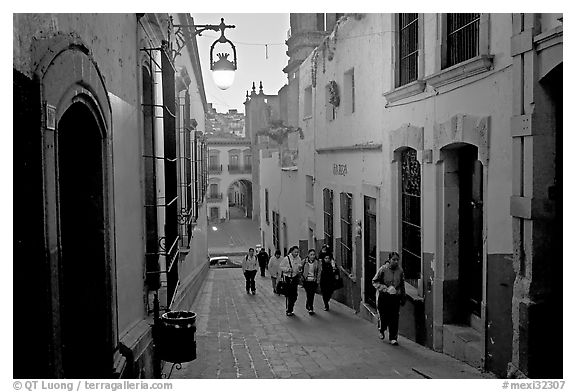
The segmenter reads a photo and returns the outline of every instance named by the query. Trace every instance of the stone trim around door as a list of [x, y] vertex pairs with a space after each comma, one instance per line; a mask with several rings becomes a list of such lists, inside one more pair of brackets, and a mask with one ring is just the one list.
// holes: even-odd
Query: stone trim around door
[[433, 146], [434, 162], [437, 163], [442, 160], [440, 152], [442, 148], [454, 143], [465, 143], [475, 145], [478, 149], [478, 158], [485, 167], [488, 166], [489, 156], [489, 146], [490, 116], [481, 117], [465, 114], [457, 114], [448, 119], [447, 121], [434, 125]]

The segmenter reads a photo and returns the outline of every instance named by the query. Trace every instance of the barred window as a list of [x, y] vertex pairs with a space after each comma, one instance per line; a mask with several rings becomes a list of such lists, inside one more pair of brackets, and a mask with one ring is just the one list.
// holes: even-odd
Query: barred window
[[274, 211], [272, 212], [273, 218], [273, 245], [275, 249], [280, 249], [279, 228], [279, 213], [278, 213]]
[[269, 194], [268, 189], [265, 189], [265, 219], [267, 224], [269, 224], [270, 223], [269, 218]]
[[420, 214], [421, 204], [420, 191], [421, 183], [420, 164], [416, 157], [416, 150], [409, 148], [402, 152], [401, 157], [401, 181], [402, 187], [401, 191], [402, 211], [401, 219], [402, 233], [402, 267], [404, 271], [406, 282], [411, 284], [412, 286], [417, 287], [421, 271], [421, 223]]
[[325, 104], [326, 110], [326, 117], [327, 121], [331, 121], [335, 120], [336, 116], [336, 106], [333, 105], [330, 101], [331, 94], [330, 93], [330, 89], [328, 85], [327, 85], [325, 89], [325, 93], [326, 105]]
[[333, 251], [333, 190], [326, 188], [323, 191], [323, 197], [324, 231], [324, 243], [328, 245], [330, 250]]
[[479, 39], [480, 17], [479, 13], [471, 14], [455, 14], [447, 14], [447, 43], [446, 62], [445, 66], [449, 67], [479, 55]]
[[407, 13], [405, 14], [399, 14], [398, 18], [399, 22], [399, 53], [399, 74], [397, 87], [407, 84], [418, 79], [418, 22], [418, 13]]
[[340, 206], [341, 228], [341, 263], [343, 268], [348, 271], [352, 271], [352, 201], [353, 195], [349, 193], [340, 193]]

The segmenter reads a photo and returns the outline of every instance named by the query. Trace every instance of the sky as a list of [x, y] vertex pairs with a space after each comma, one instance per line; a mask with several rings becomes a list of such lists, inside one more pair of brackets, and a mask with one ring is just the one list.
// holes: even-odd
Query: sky
[[[227, 25], [235, 25], [235, 29], [225, 29], [225, 36], [236, 46], [238, 67], [233, 85], [228, 90], [221, 90], [214, 84], [210, 69], [210, 46], [219, 36], [220, 32], [208, 31], [196, 37], [198, 46], [207, 102], [214, 104], [217, 112], [224, 113], [231, 109], [236, 109], [243, 114], [246, 91], [250, 92], [254, 81], [256, 85], [256, 92], [259, 92], [259, 82], [262, 81], [265, 94], [275, 95], [287, 82], [287, 75], [281, 70], [288, 64], [287, 47], [285, 43], [289, 26], [289, 13], [245, 13], [227, 14], [191, 13], [195, 24], [219, 24], [222, 17]], [[217, 60], [216, 53], [225, 52], [230, 53], [229, 60], [233, 57], [231, 47], [227, 44], [217, 43], [214, 49], [214, 59]]]

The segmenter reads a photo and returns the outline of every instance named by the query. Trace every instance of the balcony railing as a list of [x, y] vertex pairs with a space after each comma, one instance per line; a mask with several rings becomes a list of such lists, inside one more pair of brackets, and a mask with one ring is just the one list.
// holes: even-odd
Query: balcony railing
[[228, 165], [228, 172], [231, 174], [242, 174], [251, 173], [252, 169], [252, 165]]
[[221, 164], [219, 165], [209, 165], [208, 169], [210, 174], [218, 174], [222, 173], [222, 166]]
[[218, 202], [222, 201], [223, 197], [222, 193], [208, 193], [207, 196], [207, 201], [210, 202]]

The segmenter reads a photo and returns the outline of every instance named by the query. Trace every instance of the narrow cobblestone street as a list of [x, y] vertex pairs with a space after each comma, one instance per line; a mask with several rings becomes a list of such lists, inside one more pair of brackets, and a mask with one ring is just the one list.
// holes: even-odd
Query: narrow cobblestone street
[[211, 269], [205, 283], [192, 308], [197, 314], [197, 360], [183, 364], [182, 370], [174, 370], [172, 378], [385, 378], [453, 378], [483, 378], [481, 372], [448, 356], [434, 352], [400, 336], [399, 346], [392, 346], [378, 339], [376, 328], [370, 323], [354, 315], [352, 310], [332, 300], [330, 312], [323, 311], [321, 297], [317, 294], [315, 304], [316, 314], [310, 317], [304, 309], [305, 293], [301, 288], [295, 309], [296, 317], [286, 318], [284, 311], [285, 299], [272, 293], [270, 277], [256, 276], [257, 294], [253, 296], [244, 293], [244, 279], [241, 269]]

